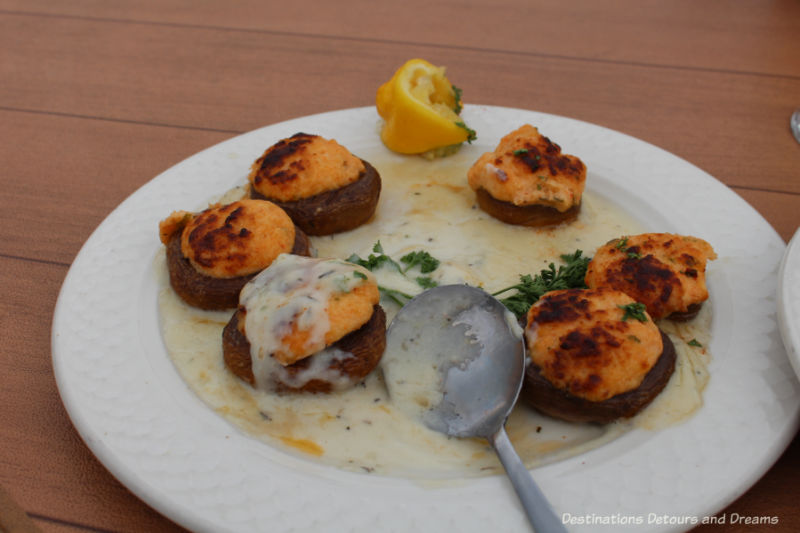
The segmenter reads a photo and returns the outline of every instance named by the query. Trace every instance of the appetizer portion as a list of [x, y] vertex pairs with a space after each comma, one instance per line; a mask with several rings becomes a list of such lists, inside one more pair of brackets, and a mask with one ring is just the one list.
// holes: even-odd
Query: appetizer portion
[[607, 288], [594, 289], [570, 289], [553, 291], [544, 295], [528, 312], [525, 339], [530, 359], [526, 372], [522, 395], [536, 409], [551, 416], [569, 421], [605, 423], [635, 415], [660, 393], [673, 373], [676, 355], [672, 342], [654, 323], [643, 306], [622, 292]]
[[475, 192], [479, 206], [490, 215], [506, 223], [529, 226], [542, 226], [556, 224], [574, 219], [579, 212], [586, 179], [586, 168], [582, 161], [574, 156], [562, 154], [559, 146], [540, 134], [536, 127], [525, 125], [503, 137], [494, 152], [484, 153], [468, 171], [468, 183]]
[[160, 239], [166, 248], [170, 285], [183, 300], [190, 305], [204, 309], [226, 309], [237, 307], [241, 288], [260, 271], [269, 266], [276, 257], [287, 252], [309, 256], [310, 246], [307, 236], [297, 228], [286, 213], [276, 205], [266, 201], [245, 199], [225, 205], [215, 205], [198, 213], [176, 211], [159, 224]]
[[367, 162], [356, 157], [334, 140], [325, 139], [317, 135], [298, 133], [289, 138], [281, 140], [269, 148], [264, 153], [252, 166], [249, 177], [251, 197], [272, 201], [286, 211], [297, 226], [309, 235], [327, 235], [353, 229], [367, 222], [372, 216], [377, 206], [381, 188], [381, 181], [377, 170]]
[[655, 319], [666, 317], [675, 320], [689, 320], [697, 314], [708, 295], [705, 279], [706, 262], [717, 257], [711, 245], [702, 239], [666, 233], [648, 233], [614, 239], [598, 249], [588, 266], [585, 281], [588, 288], [607, 286], [624, 292], [645, 305], [649, 314]]
[[319, 259], [283, 254], [242, 289], [239, 307], [223, 331], [223, 352], [225, 365], [234, 375], [260, 389], [281, 393], [298, 392], [326, 393], [353, 386], [370, 373], [381, 359], [385, 346], [386, 317], [379, 303], [379, 290], [372, 273], [362, 267], [336, 259]]

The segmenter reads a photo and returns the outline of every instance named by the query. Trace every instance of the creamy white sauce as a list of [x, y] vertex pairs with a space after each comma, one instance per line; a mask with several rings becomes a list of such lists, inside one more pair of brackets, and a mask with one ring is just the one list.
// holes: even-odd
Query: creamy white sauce
[[[163, 285], [159, 303], [165, 343], [175, 365], [190, 387], [210, 406], [245, 433], [275, 447], [315, 461], [345, 469], [421, 479], [454, 479], [503, 471], [494, 453], [484, 440], [448, 438], [421, 425], [391, 403], [379, 371], [372, 373], [361, 385], [329, 395], [302, 395], [280, 396], [257, 390], [234, 377], [223, 365], [220, 334], [231, 313], [201, 311], [185, 305], [168, 286], [165, 259], [161, 253], [156, 264]], [[468, 150], [433, 162], [418, 158], [391, 157], [382, 159], [360, 153], [378, 169], [384, 183], [376, 215], [367, 225], [339, 235], [311, 238], [318, 256], [345, 259], [354, 253], [366, 258], [379, 240], [386, 254], [396, 259], [411, 251], [426, 250], [442, 262], [431, 275], [438, 283], [469, 283], [493, 292], [519, 282], [519, 274], [535, 274], [562, 255], [581, 249], [588, 255], [611, 238], [647, 231], [643, 226], [600, 195], [586, 191], [578, 220], [555, 228], [537, 229], [507, 225], [492, 218], [475, 206], [474, 195], [466, 183], [466, 173], [473, 160]], [[507, 429], [510, 439], [528, 467], [562, 459], [606, 443], [636, 425], [654, 430], [684, 419], [702, 405], [702, 391], [708, 378], [706, 366], [710, 356], [704, 348], [687, 345], [694, 338], [706, 347], [709, 339], [710, 306], [706, 304], [700, 316], [688, 325], [660, 324], [674, 340], [678, 354], [678, 367], [666, 389], [654, 403], [633, 420], [602, 426], [566, 423], [543, 416], [519, 403], [509, 418]], [[415, 281], [415, 269], [403, 275], [390, 267], [373, 272], [379, 284], [413, 295], [423, 290]], [[381, 303], [391, 321], [399, 306], [383, 298]]]
[[[240, 294], [240, 305], [245, 311], [245, 331], [251, 347], [252, 368], [257, 388], [264, 390], [274, 390], [276, 377], [288, 385], [299, 387], [316, 378], [343, 386], [349, 384], [347, 378], [327, 369], [333, 360], [345, 359], [353, 355], [332, 347], [327, 349], [325, 337], [330, 329], [328, 303], [336, 293], [348, 293], [368, 279], [369, 273], [362, 268], [334, 259], [310, 258], [289, 254], [280, 254], [273, 263], [245, 285]], [[283, 367], [311, 354], [316, 354], [308, 368], [293, 377]], [[285, 340], [294, 329], [309, 333], [303, 347], [291, 348]], [[356, 270], [362, 277], [355, 275]]]
[[677, 355], [675, 370], [667, 387], [643, 412], [634, 419], [638, 426], [647, 429], [654, 430], [678, 423], [686, 419], [704, 404], [702, 393], [710, 377], [708, 371], [711, 355], [708, 349], [711, 339], [710, 333], [712, 316], [710, 302], [706, 302], [695, 319], [686, 323], [679, 323], [666, 320], [658, 320], [658, 325], [672, 339]]
[[[327, 277], [322, 279], [317, 271], [318, 261], [299, 262], [290, 254], [281, 254], [274, 263], [245, 285], [240, 294], [240, 304], [245, 310], [245, 331], [250, 342], [254, 370], [258, 369], [263, 360], [270, 359], [277, 352], [285, 353], [289, 351], [283, 339], [291, 333], [293, 323], [300, 330], [309, 331], [309, 337], [304, 348], [313, 353], [325, 347], [324, 335], [329, 329], [329, 319], [325, 308], [333, 288]], [[262, 373], [256, 372], [257, 382]]]

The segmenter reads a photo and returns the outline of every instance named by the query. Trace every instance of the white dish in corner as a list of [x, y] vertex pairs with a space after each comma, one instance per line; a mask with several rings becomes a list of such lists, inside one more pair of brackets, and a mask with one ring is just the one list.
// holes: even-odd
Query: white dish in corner
[[800, 228], [798, 228], [788, 245], [781, 263], [778, 278], [778, 314], [780, 329], [784, 344], [791, 363], [797, 376], [800, 377]]

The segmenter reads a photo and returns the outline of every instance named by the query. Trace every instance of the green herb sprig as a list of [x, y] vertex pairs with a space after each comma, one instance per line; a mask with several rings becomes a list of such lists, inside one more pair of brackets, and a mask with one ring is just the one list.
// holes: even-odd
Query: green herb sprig
[[453, 110], [455, 114], [459, 115], [463, 109], [463, 105], [462, 98], [463, 90], [453, 84], [452, 86], [454, 93], [454, 105]]
[[466, 141], [470, 144], [477, 139], [477, 134], [475, 130], [468, 127], [465, 122], [461, 121], [457, 121], [459, 122], [455, 122], [455, 125], [466, 130], [468, 136]]
[[438, 268], [440, 261], [432, 256], [426, 251], [417, 251], [406, 254], [399, 260], [407, 266], [403, 269], [403, 273], [416, 266], [420, 266], [420, 272], [424, 274], [432, 272]]
[[590, 257], [584, 257], [581, 250], [577, 250], [573, 253], [560, 255], [564, 264], [556, 268], [555, 263], [550, 263], [548, 268], [543, 270], [534, 277], [529, 274], [521, 275], [519, 283], [494, 292], [492, 296], [497, 296], [512, 290], [517, 291], [510, 296], [499, 300], [519, 318], [523, 317], [534, 303], [545, 293], [555, 290], [574, 288], [586, 288], [584, 280]]
[[[378, 240], [372, 248], [372, 253], [365, 259], [353, 253], [346, 261], [362, 266], [372, 272], [386, 266], [392, 268], [405, 277], [410, 279], [407, 272], [417, 266], [421, 274], [430, 274], [439, 267], [440, 261], [426, 251], [422, 250], [411, 252], [401, 257], [399, 262], [385, 253], [381, 244]], [[414, 296], [401, 291], [378, 285], [379, 290], [383, 296], [401, 306], [405, 305]], [[437, 286], [437, 282], [429, 276], [415, 276], [414, 281], [423, 289], [428, 289]]]
[[622, 305], [617, 306], [624, 311], [622, 319], [624, 321], [631, 319], [637, 320], [641, 322], [647, 322], [646, 307], [643, 303], [638, 302]]
[[371, 254], [365, 259], [363, 259], [355, 253], [348, 257], [347, 261], [351, 263], [357, 264], [371, 271], [374, 271], [386, 265], [388, 265], [398, 270], [397, 271], [402, 273], [403, 270], [401, 266], [389, 256], [384, 253], [381, 243], [378, 240], [373, 246]]

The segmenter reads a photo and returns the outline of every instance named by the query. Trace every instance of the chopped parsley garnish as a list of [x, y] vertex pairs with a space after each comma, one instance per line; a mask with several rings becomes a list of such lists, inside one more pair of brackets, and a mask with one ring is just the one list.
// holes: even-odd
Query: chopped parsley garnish
[[471, 144], [477, 137], [476, 131], [470, 128], [462, 121], [457, 121], [459, 122], [455, 122], [455, 125], [466, 130], [468, 135], [467, 142]]
[[617, 306], [624, 311], [622, 319], [623, 321], [627, 321], [629, 319], [633, 319], [637, 320], [641, 322], [647, 322], [647, 316], [645, 313], [646, 309], [645, 305], [639, 302], [636, 302], [625, 305]]
[[452, 85], [455, 101], [453, 111], [458, 115], [460, 114], [463, 108], [462, 97], [463, 90], [459, 88], [454, 85]]
[[528, 153], [530, 151], [526, 148], [521, 148], [523, 149], [517, 149], [512, 152], [514, 156], [516, 156], [518, 157]]
[[401, 266], [389, 256], [384, 254], [380, 241], [377, 241], [373, 247], [372, 251], [374, 252], [367, 257], [367, 259], [363, 259], [356, 254], [352, 254], [347, 260], [349, 262], [360, 265], [368, 270], [373, 271], [377, 270], [385, 265], [389, 265], [395, 268], [400, 272], [402, 272]]
[[702, 348], [703, 346], [700, 342], [693, 338], [687, 343], [689, 346], [698, 347]]
[[394, 302], [398, 305], [402, 307], [406, 303], [413, 298], [413, 296], [403, 292], [393, 289], [386, 288], [379, 285], [379, 290], [381, 295]]
[[[542, 190], [543, 186], [543, 184], [547, 182], [548, 180], [548, 176], [544, 175], [538, 175], [537, 177], [539, 181], [537, 184], [537, 190]], [[554, 197], [554, 200], [559, 201], [561, 201], [558, 197]]]
[[420, 268], [420, 272], [424, 274], [432, 272], [438, 268], [440, 261], [432, 256], [426, 251], [416, 251], [405, 255], [399, 260], [403, 263], [407, 265], [403, 270], [404, 274], [411, 268], [418, 265]]
[[643, 257], [639, 251], [639, 246], [634, 246], [628, 247], [628, 236], [624, 236], [618, 240], [614, 247], [619, 250], [625, 252], [628, 258], [633, 259], [639, 260]]
[[368, 279], [366, 275], [362, 272], [358, 271], [354, 271], [353, 275], [355, 276], [353, 277], [359, 278], [364, 280]]
[[[400, 262], [396, 261], [384, 252], [381, 242], [377, 241], [372, 249], [372, 253], [365, 259], [353, 253], [347, 261], [361, 266], [373, 272], [385, 266], [395, 269], [400, 275], [410, 279], [406, 272], [415, 267], [419, 267], [420, 274], [429, 274], [437, 269], [440, 264], [439, 260], [432, 256], [429, 252], [422, 250], [411, 252], [400, 258]], [[404, 292], [378, 285], [380, 293], [385, 297], [401, 306], [414, 296]], [[437, 286], [437, 282], [429, 276], [418, 276], [413, 279], [423, 290]], [[366, 277], [363, 273], [358, 272], [354, 274]]]
[[346, 293], [351, 292], [352, 288], [350, 284], [350, 280], [346, 276], [342, 275], [333, 279], [333, 282], [339, 292]]
[[492, 296], [497, 296], [511, 290], [517, 291], [510, 296], [499, 300], [519, 318], [523, 317], [534, 303], [545, 293], [555, 290], [574, 288], [586, 288], [584, 280], [588, 264], [591, 258], [582, 256], [582, 250], [577, 250], [572, 254], [560, 255], [565, 264], [556, 268], [554, 263], [550, 263], [548, 269], [543, 270], [534, 277], [529, 274], [521, 275], [519, 283], [495, 292]]
[[427, 289], [435, 287], [438, 285], [436, 281], [431, 278], [427, 276], [421, 276], [414, 279], [422, 288]]

